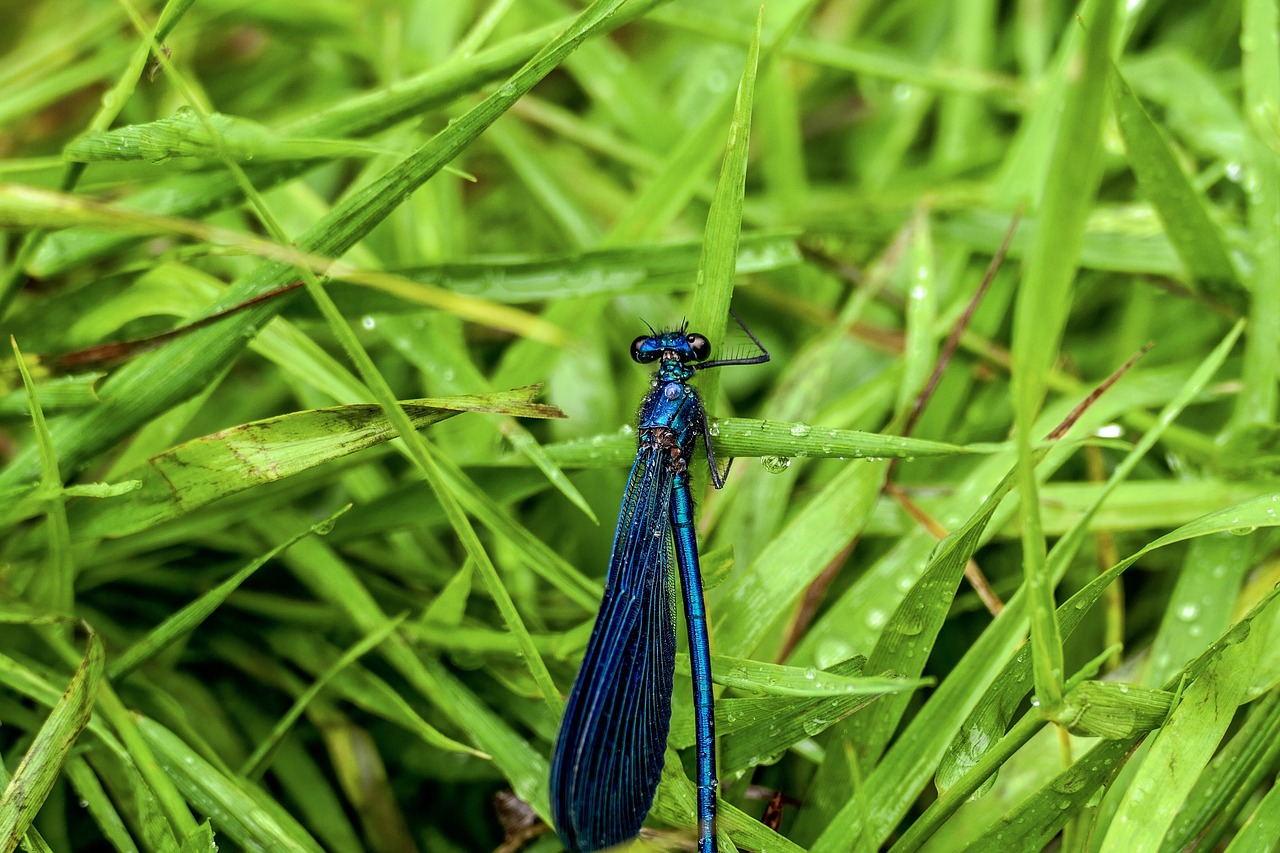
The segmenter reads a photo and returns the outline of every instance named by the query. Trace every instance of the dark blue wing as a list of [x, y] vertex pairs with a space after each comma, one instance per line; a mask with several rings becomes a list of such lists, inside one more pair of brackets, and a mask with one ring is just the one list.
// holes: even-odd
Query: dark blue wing
[[635, 838], [650, 807], [662, 769], [670, 719], [675, 646], [670, 505], [673, 478], [668, 451], [642, 448], [634, 463], [624, 496], [603, 599], [581, 668], [568, 701], [552, 759], [550, 787], [553, 820], [563, 843], [570, 851], [596, 851]]

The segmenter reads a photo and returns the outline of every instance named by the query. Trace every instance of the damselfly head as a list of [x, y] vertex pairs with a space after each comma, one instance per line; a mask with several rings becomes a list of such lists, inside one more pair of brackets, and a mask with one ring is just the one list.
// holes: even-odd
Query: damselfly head
[[633, 342], [631, 348], [631, 356], [637, 363], [646, 363], [661, 360], [666, 361], [673, 360], [681, 362], [701, 362], [710, 356], [710, 343], [703, 335], [680, 330], [637, 337]]

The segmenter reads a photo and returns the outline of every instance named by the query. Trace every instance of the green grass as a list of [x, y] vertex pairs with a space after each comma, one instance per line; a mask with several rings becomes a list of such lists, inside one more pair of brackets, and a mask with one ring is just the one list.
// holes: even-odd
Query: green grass
[[[55, 0], [12, 13], [0, 58], [0, 328], [14, 339], [0, 384], [0, 850], [472, 851], [560, 849], [546, 826], [548, 753], [598, 602], [647, 373], [625, 356], [637, 334], [689, 318], [721, 355], [748, 351], [729, 304], [774, 353], [770, 364], [704, 376], [719, 457], [742, 457], [718, 493], [699, 466], [699, 519], [718, 691], [722, 850], [1099, 850], [1265, 849], [1275, 843], [1280, 736], [1278, 377], [1280, 358], [1280, 68], [1276, 2], [1016, 4], [733, 2], [184, 3], [151, 7]], [[693, 836], [693, 733], [686, 660], [679, 659], [667, 766], [642, 849], [681, 849]], [[948, 346], [1018, 211], [1009, 254], [948, 358]], [[780, 824], [760, 822], [772, 793], [784, 795]], [[505, 832], [494, 795], [520, 798]], [[939, 363], [944, 368], [918, 419], [912, 414]]]

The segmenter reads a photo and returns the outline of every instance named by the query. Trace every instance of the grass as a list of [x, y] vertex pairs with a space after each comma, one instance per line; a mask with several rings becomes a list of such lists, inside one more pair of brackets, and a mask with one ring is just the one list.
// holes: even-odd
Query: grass
[[[700, 487], [699, 521], [718, 690], [722, 850], [1247, 850], [1274, 845], [1280, 746], [1276, 418], [1280, 331], [1280, 70], [1276, 3], [933, 4], [601, 2], [160, 4], [150, 8], [57, 0], [16, 13], [0, 58], [0, 313], [14, 353], [0, 371], [0, 850], [559, 850], [547, 826], [547, 754], [598, 603], [647, 372], [625, 358], [632, 337], [689, 317], [723, 355], [751, 348], [726, 314], [730, 302], [775, 357], [705, 385], [719, 457], [741, 457], [723, 492]], [[642, 849], [686, 849], [693, 833], [692, 725], [686, 666], [677, 677], [669, 758]], [[975, 304], [985, 270], [1021, 210], [1006, 260]], [[761, 822], [775, 792], [781, 817]]]

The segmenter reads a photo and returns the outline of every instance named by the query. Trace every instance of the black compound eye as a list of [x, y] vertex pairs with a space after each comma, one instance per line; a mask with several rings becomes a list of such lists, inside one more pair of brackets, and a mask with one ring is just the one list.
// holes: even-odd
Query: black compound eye
[[640, 336], [633, 341], [631, 347], [631, 356], [633, 360], [639, 363], [645, 363], [654, 361], [658, 358], [659, 352], [651, 350], [647, 350], [643, 348], [644, 344], [651, 339], [646, 336]]
[[709, 357], [710, 353], [710, 342], [701, 334], [693, 333], [686, 336], [686, 340], [690, 347], [694, 361], [702, 361]]

